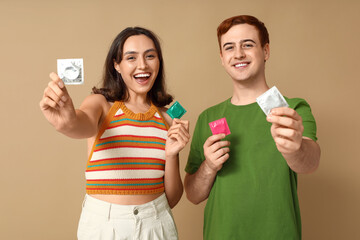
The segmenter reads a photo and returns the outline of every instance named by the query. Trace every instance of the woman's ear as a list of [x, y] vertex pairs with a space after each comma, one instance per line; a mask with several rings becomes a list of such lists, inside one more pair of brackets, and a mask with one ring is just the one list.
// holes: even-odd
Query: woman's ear
[[115, 59], [113, 60], [114, 64], [114, 67], [119, 74], [121, 74], [120, 69], [120, 64], [115, 61]]

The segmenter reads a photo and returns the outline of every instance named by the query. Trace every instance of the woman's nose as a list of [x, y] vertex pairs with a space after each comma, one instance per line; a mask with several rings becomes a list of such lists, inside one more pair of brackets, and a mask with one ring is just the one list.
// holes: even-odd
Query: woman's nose
[[147, 67], [147, 63], [145, 59], [141, 57], [142, 58], [139, 58], [138, 64], [138, 68], [141, 69], [145, 69]]

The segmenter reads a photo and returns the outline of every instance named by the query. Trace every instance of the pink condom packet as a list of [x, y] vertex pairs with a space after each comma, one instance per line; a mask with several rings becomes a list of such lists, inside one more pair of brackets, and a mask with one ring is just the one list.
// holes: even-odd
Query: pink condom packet
[[226, 118], [223, 118], [219, 119], [209, 123], [209, 125], [213, 134], [214, 135], [218, 134], [225, 133], [225, 135], [229, 135], [231, 133], [229, 127], [227, 123]]

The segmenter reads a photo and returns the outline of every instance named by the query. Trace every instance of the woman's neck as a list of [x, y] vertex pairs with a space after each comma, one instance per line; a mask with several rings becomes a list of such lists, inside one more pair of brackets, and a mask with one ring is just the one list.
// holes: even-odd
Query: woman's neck
[[125, 106], [134, 113], [146, 113], [149, 109], [151, 106], [151, 101], [146, 97], [148, 96], [130, 96], [130, 98], [126, 101], [124, 101]]

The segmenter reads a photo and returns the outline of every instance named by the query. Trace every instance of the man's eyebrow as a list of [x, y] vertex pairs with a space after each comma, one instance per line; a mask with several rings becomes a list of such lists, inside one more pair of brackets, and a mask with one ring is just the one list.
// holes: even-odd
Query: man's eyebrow
[[256, 42], [254, 40], [250, 39], [243, 39], [245, 40], [241, 40], [240, 43], [248, 42], [248, 41], [252, 42], [256, 44]]
[[[137, 54], [140, 52], [134, 51], [128, 51], [124, 53], [124, 55], [131, 54]], [[155, 51], [156, 53], [156, 50], [152, 48], [150, 49], [149, 49], [144, 52], [145, 54], [149, 52]]]
[[[256, 45], [256, 42], [254, 40], [250, 39], [244, 39], [240, 41], [240, 43], [249, 42], [249, 41], [255, 43]], [[233, 42], [228, 42], [224, 44], [223, 47], [224, 48], [226, 48], [224, 47], [228, 45], [232, 45], [235, 43]]]
[[224, 49], [226, 45], [233, 45], [235, 43], [233, 42], [228, 42], [224, 44], [223, 47]]

